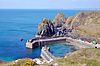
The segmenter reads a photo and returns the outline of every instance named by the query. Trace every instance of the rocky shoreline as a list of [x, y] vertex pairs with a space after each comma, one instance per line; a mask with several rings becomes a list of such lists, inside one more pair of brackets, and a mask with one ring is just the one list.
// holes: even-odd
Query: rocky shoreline
[[[100, 43], [100, 38], [99, 40], [100, 34], [99, 36], [100, 30], [99, 31], [100, 25], [99, 27], [100, 23], [100, 20], [99, 22], [100, 18], [99, 19], [100, 15], [100, 12], [81, 12], [83, 13], [79, 13], [74, 16], [69, 17], [65, 17], [63, 14], [59, 13], [56, 15], [53, 21], [49, 21], [51, 20], [45, 18], [39, 25], [38, 27], [38, 31], [36, 35], [38, 35], [38, 38], [42, 38], [57, 37], [62, 37], [62, 36], [66, 37], [70, 37], [74, 39], [81, 39], [81, 40], [90, 42], [95, 41], [99, 43]], [[91, 29], [97, 29], [97, 31], [94, 30], [94, 31]], [[86, 29], [87, 28], [89, 29]]]
[[[69, 17], [65, 17], [63, 14], [59, 13], [56, 15], [53, 21], [49, 21], [51, 20], [44, 18], [46, 19], [42, 19], [44, 20], [39, 24], [38, 28], [38, 32], [36, 34], [36, 39], [40, 38], [44, 38], [45, 40], [45, 38], [58, 37], [71, 37], [73, 39], [80, 39], [84, 41], [90, 42], [95, 41], [95, 42], [100, 44], [100, 12], [81, 12], [83, 13], [79, 13], [74, 16]], [[76, 46], [73, 48], [80, 49], [80, 46], [81, 47], [77, 42], [74, 42], [74, 46], [75, 45], [77, 44], [79, 47]], [[70, 41], [70, 44], [73, 45], [73, 42]], [[33, 62], [29, 61], [29, 63], [33, 64]], [[28, 59], [23, 59], [26, 60]], [[1, 60], [0, 63], [2, 62]], [[29, 60], [31, 60], [30, 58]]]

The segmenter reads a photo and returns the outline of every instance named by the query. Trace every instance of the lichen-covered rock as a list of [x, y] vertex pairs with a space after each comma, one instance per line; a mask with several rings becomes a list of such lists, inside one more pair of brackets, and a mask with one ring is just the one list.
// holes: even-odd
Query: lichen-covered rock
[[87, 25], [94, 24], [100, 24], [100, 12], [81, 12], [81, 13], [74, 15], [76, 16], [70, 17], [67, 19], [65, 24], [67, 24], [71, 23], [70, 28], [75, 28], [81, 25], [85, 25], [83, 26]]
[[66, 19], [64, 15], [60, 13], [58, 13], [55, 17], [53, 21], [55, 27], [62, 27], [62, 26], [66, 21]]
[[37, 35], [39, 35], [43, 37], [49, 37], [54, 35], [55, 33], [54, 27], [53, 23], [49, 20], [47, 19], [43, 19], [43, 20], [40, 24], [38, 28], [38, 32]]
[[41, 23], [38, 28], [40, 28], [37, 30], [39, 30], [37, 34], [45, 37], [45, 36], [47, 37], [56, 36], [54, 37], [59, 36], [71, 36], [75, 38], [76, 37], [82, 36], [80, 37], [84, 36], [82, 37], [86, 36], [86, 38], [91, 37], [89, 38], [96, 39], [96, 41], [100, 42], [100, 12], [82, 12], [80, 13], [79, 13], [73, 16], [65, 18], [66, 17], [62, 14], [60, 13], [59, 12], [55, 18], [54, 17], [53, 23], [49, 20], [48, 19], [44, 19]]
[[72, 17], [68, 17], [71, 19], [67, 19], [66, 23], [62, 26], [70, 24], [69, 25], [69, 29], [72, 29], [73, 30], [72, 33], [77, 34], [83, 36], [87, 36], [93, 38], [94, 38], [98, 41], [99, 41], [100, 35], [100, 12], [81, 12], [83, 13], [76, 14], [76, 15]]

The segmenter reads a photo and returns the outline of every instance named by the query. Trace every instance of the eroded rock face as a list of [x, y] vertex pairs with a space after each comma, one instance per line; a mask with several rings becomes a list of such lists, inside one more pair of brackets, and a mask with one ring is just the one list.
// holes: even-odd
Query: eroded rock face
[[73, 16], [69, 17], [66, 18], [64, 15], [59, 13], [60, 14], [56, 14], [58, 15], [54, 18], [53, 23], [49, 20], [48, 19], [44, 19], [41, 23], [38, 28], [39, 28], [39, 32], [36, 34], [43, 36], [50, 36], [48, 37], [55, 36], [70, 36], [76, 38], [74, 37], [78, 38], [76, 37], [81, 37], [82, 39], [82, 35], [84, 37], [85, 35], [87, 39], [89, 37], [95, 39], [100, 42], [100, 12], [81, 12], [83, 13], [79, 13]]
[[60, 13], [58, 13], [55, 17], [53, 21], [55, 27], [62, 27], [62, 26], [66, 21], [66, 19], [64, 15]]
[[76, 34], [77, 35], [90, 37], [94, 39], [96, 39], [96, 41], [100, 41], [99, 37], [100, 39], [100, 12], [81, 12], [83, 13], [79, 13], [72, 17], [69, 17], [69, 19], [67, 19], [66, 23], [62, 26], [70, 24], [69, 25], [69, 29], [72, 29], [72, 33]]
[[38, 32], [37, 35], [39, 35], [43, 37], [50, 37], [54, 35], [55, 33], [54, 27], [53, 23], [49, 20], [47, 19], [43, 19], [43, 20], [39, 26], [38, 28]]
[[79, 13], [72, 17], [70, 17], [67, 19], [65, 24], [68, 25], [66, 24], [71, 24], [70, 26], [70, 30], [72, 28], [75, 28], [82, 25], [84, 26], [88, 25], [86, 26], [94, 24], [97, 25], [95, 24], [100, 24], [100, 12], [81, 12], [83, 13]]

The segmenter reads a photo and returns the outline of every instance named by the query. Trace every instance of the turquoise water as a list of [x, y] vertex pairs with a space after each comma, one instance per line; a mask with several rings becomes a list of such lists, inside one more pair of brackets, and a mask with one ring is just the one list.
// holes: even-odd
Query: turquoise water
[[68, 45], [67, 45], [64, 43], [55, 43], [57, 44], [48, 45], [49, 49], [50, 47], [50, 52], [56, 57], [64, 57], [66, 54], [67, 53], [75, 51], [74, 50], [72, 46]]
[[[30, 50], [25, 47], [26, 40], [31, 39], [29, 38], [34, 38], [35, 34], [37, 30], [38, 25], [42, 20], [43, 18], [47, 18], [51, 20], [53, 20], [53, 19], [56, 15], [56, 14], [60, 12], [64, 14], [66, 17], [71, 16], [79, 12], [84, 12], [81, 10], [82, 11], [78, 10], [28, 10], [26, 9], [22, 10], [14, 9], [16, 10], [8, 9], [1, 9], [0, 12], [0, 60], [6, 61], [9, 62], [7, 61], [11, 61], [21, 58], [35, 58], [40, 57], [40, 48], [35, 48], [37, 49]], [[49, 46], [54, 49], [50, 49], [52, 50], [53, 53], [53, 51], [56, 46], [53, 45]], [[57, 56], [62, 56], [65, 54], [63, 53], [59, 54], [61, 55], [57, 54]], [[21, 42], [20, 42], [20, 38], [22, 38], [25, 40]], [[64, 52], [67, 52], [67, 50], [68, 50], [70, 49], [66, 49], [66, 51], [64, 50]], [[62, 48], [63, 49], [67, 48], [64, 45], [63, 47], [64, 47], [66, 48]], [[61, 44], [61, 47], [63, 46]], [[53, 54], [56, 55], [56, 53]], [[63, 50], [58, 50], [61, 51]], [[54, 48], [52, 47], [54, 46]]]

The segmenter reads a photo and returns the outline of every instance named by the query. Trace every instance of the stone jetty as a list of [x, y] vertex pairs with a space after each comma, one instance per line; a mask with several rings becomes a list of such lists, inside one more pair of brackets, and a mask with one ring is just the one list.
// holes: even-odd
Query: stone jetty
[[77, 46], [81, 48], [100, 48], [100, 44], [97, 44], [95, 45], [86, 41], [79, 40], [77, 39], [73, 39], [70, 37], [59, 37], [57, 38], [52, 38], [42, 39], [32, 40], [34, 41], [31, 40], [27, 41], [26, 46], [28, 48], [32, 48], [30, 49], [37, 47], [46, 45], [51, 44], [53, 43], [51, 42], [60, 42], [61, 44], [61, 41], [65, 41], [66, 43], [69, 42], [71, 42], [68, 44]]
[[30, 49], [40, 46], [47, 45], [53, 42], [59, 42], [66, 41], [66, 37], [57, 37], [59, 38], [54, 38], [42, 39], [38, 39], [33, 41], [31, 40], [27, 41], [26, 46], [28, 48], [32, 48]]
[[49, 47], [44, 46], [43, 48], [42, 46], [41, 52], [41, 56], [44, 60], [44, 61], [48, 63], [52, 62], [55, 58], [49, 51]]

